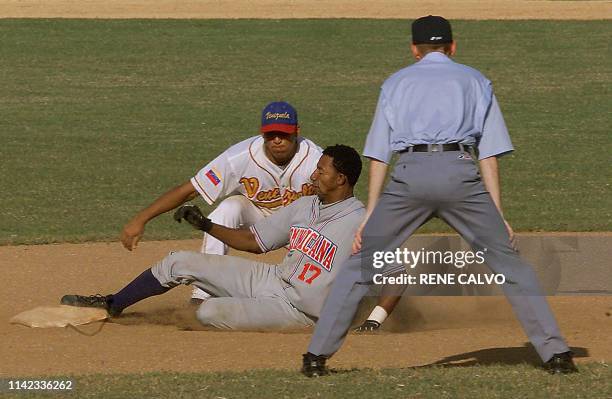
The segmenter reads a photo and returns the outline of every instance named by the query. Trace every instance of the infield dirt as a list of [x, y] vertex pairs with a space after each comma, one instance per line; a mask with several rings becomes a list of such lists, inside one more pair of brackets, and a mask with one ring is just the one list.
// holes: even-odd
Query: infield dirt
[[612, 15], [612, 3], [605, 1], [489, 0], [485, 1], [473, 0], [414, 0], [410, 1], [398, 0], [335, 0], [329, 1], [307, 0], [213, 0], [191, 1], [158, 0], [151, 1], [137, 0], [92, 0], [76, 2], [71, 0], [40, 1], [36, 0], [0, 0], [0, 16], [16, 18], [48, 18], [52, 17], [69, 18], [258, 18], [269, 19], [292, 18], [413, 18], [428, 14], [443, 15], [451, 19], [574, 19], [578, 20], [605, 19]]
[[[0, 247], [0, 267], [7, 283], [0, 288], [0, 299], [4, 305], [0, 313], [0, 334], [2, 341], [0, 375], [10, 376], [161, 371], [192, 371], [244, 370], [262, 368], [292, 369], [298, 367], [301, 354], [305, 351], [310, 335], [309, 331], [290, 333], [268, 333], [203, 331], [195, 319], [194, 310], [186, 303], [190, 293], [188, 287], [179, 287], [162, 296], [151, 298], [130, 308], [123, 316], [106, 323], [96, 323], [78, 328], [36, 329], [7, 324], [11, 316], [37, 306], [58, 304], [60, 296], [69, 293], [90, 294], [115, 292], [125, 283], [172, 250], [183, 249], [198, 250], [200, 240], [143, 242], [135, 252], [128, 252], [117, 243], [98, 243]], [[342, 349], [331, 361], [332, 366], [338, 368], [368, 367], [381, 368], [425, 365], [437, 362], [467, 364], [539, 362], [533, 349], [525, 346], [527, 341], [504, 297], [418, 297], [410, 300], [403, 308], [396, 311], [385, 325], [387, 331], [374, 335], [351, 335]], [[551, 297], [551, 304], [563, 331], [577, 355], [579, 361], [612, 361], [612, 297], [579, 296], [575, 297]], [[262, 258], [270, 262], [279, 261], [283, 253], [277, 252]]]

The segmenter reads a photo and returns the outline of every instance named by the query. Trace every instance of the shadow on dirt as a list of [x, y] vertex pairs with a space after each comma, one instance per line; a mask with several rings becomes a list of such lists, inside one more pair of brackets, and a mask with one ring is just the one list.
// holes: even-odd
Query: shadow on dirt
[[[416, 368], [427, 367], [465, 367], [500, 364], [505, 365], [531, 364], [538, 367], [543, 363], [530, 343], [525, 343], [523, 347], [488, 348], [459, 354], [446, 357], [430, 364], [416, 367]], [[573, 353], [575, 358], [589, 357], [589, 353], [588, 348], [580, 347], [570, 347]]]

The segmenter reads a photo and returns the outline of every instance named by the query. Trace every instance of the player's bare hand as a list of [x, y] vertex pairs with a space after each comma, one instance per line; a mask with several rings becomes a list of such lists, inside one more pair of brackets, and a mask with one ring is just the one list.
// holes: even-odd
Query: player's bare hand
[[352, 254], [356, 254], [357, 253], [361, 250], [362, 242], [362, 234], [365, 224], [365, 220], [359, 227], [356, 232], [352, 246]]
[[509, 235], [510, 242], [512, 247], [515, 251], [518, 251], [517, 240], [517, 239], [512, 228], [508, 222], [504, 219], [505, 226]]
[[144, 223], [142, 223], [136, 220], [132, 220], [132, 221], [125, 225], [122, 231], [120, 236], [120, 240], [123, 245], [127, 250], [131, 251], [137, 247], [139, 241], [142, 237], [144, 233], [145, 227]]
[[360, 333], [375, 332], [380, 328], [381, 324], [378, 322], [374, 320], [367, 320], [363, 322], [363, 324], [359, 326], [354, 329], [353, 330], [354, 333]]

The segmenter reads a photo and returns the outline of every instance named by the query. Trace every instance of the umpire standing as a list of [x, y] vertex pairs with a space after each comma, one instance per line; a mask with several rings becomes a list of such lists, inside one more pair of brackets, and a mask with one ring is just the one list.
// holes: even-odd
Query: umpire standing
[[[533, 269], [520, 258], [514, 247], [514, 233], [503, 217], [497, 158], [514, 150], [489, 80], [477, 70], [450, 60], [456, 49], [449, 22], [441, 16], [430, 16], [416, 19], [412, 25], [412, 53], [418, 62], [393, 74], [382, 86], [373, 122], [367, 138], [363, 155], [370, 159], [369, 194], [366, 220], [357, 234], [353, 246], [354, 253], [335, 282], [316, 325], [307, 353], [303, 357], [302, 373], [312, 376], [328, 374], [325, 361], [339, 349], [346, 335], [361, 299], [372, 282], [372, 255], [374, 251], [393, 251], [401, 246], [416, 229], [433, 217], [441, 218], [452, 227], [477, 251], [485, 251], [485, 261], [493, 271], [505, 275], [506, 282], [502, 287], [526, 333], [547, 368], [554, 373], [567, 373], [576, 371], [569, 348], [563, 338], [545, 297], [540, 289]], [[400, 154], [387, 187], [382, 190], [388, 166], [394, 151]], [[477, 149], [481, 175], [474, 159]]]

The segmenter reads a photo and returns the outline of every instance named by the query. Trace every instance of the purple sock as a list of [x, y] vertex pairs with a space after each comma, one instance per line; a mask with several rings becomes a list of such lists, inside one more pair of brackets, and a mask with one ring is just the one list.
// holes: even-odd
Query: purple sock
[[126, 286], [117, 293], [112, 295], [112, 297], [109, 302], [112, 309], [120, 311], [146, 298], [162, 294], [168, 291], [170, 288], [163, 287], [153, 275], [151, 269], [147, 269]]

